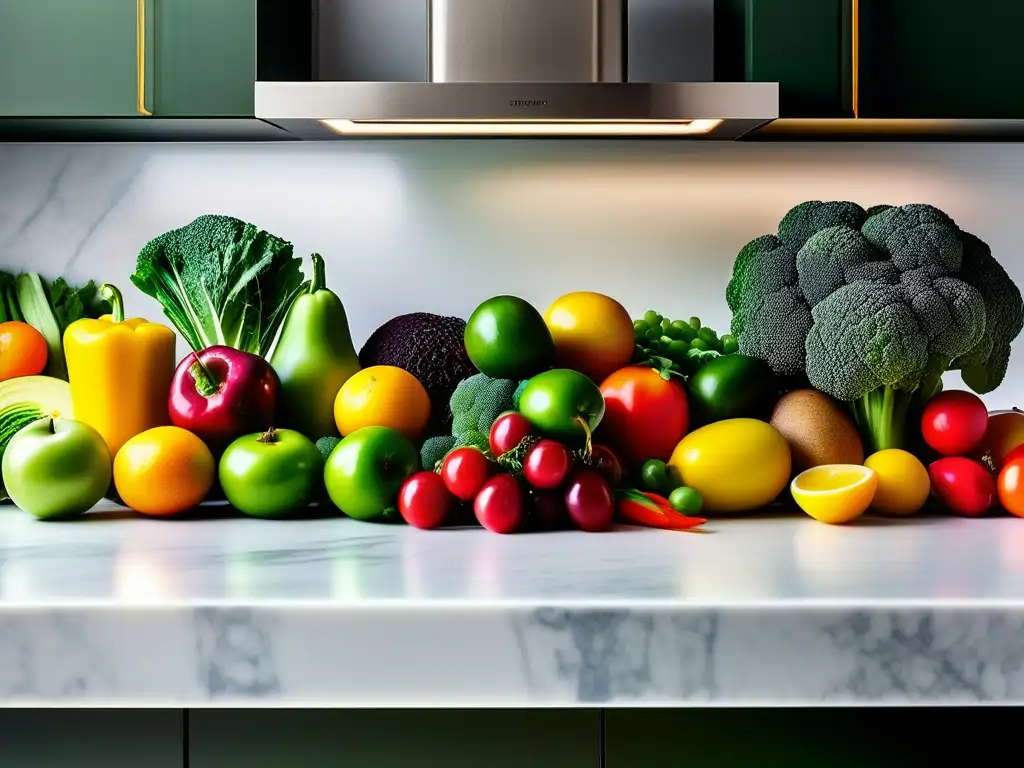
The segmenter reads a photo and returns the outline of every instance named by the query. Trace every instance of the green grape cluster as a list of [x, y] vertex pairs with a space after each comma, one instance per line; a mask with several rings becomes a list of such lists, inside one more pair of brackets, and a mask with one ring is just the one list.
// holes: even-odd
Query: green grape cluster
[[719, 335], [711, 328], [703, 325], [698, 317], [691, 317], [688, 321], [672, 320], [649, 309], [642, 318], [634, 321], [634, 331], [637, 361], [650, 361], [659, 363], [671, 372], [686, 376], [691, 375], [707, 362], [721, 355], [731, 354], [738, 351], [738, 341], [730, 334]]

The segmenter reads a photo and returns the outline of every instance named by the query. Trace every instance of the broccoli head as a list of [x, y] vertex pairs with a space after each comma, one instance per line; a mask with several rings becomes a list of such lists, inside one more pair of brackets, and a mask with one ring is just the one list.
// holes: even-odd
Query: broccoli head
[[512, 410], [513, 395], [519, 385], [518, 381], [506, 379], [494, 379], [480, 373], [463, 380], [457, 387], [450, 400], [450, 405], [453, 416], [452, 427], [452, 434], [461, 439], [466, 433], [475, 432], [485, 435], [489, 434], [491, 426], [501, 413]]
[[903, 420], [913, 398], [925, 399], [939, 390], [943, 372], [959, 368], [966, 384], [981, 393], [993, 390], [1004, 378], [1011, 342], [1024, 327], [1024, 305], [1020, 293], [981, 240], [961, 230], [947, 214], [929, 205], [877, 206], [865, 211], [852, 203], [809, 203], [793, 208], [780, 223], [779, 235], [759, 238], [747, 245], [737, 257], [727, 295], [741, 352], [765, 359], [781, 375], [792, 376], [802, 372], [812, 386], [850, 404], [867, 445], [874, 450], [901, 444]]

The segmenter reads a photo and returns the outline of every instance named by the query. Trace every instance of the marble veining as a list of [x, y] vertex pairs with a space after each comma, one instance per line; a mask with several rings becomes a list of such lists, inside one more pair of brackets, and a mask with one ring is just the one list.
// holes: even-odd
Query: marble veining
[[135, 519], [106, 504], [77, 524], [43, 524], [11, 507], [0, 507], [0, 701], [10, 706], [52, 705], [199, 706], [740, 706], [865, 704], [1024, 703], [1024, 574], [1016, 544], [1023, 526], [1015, 519], [967, 520], [927, 518], [895, 524], [869, 521], [839, 530], [796, 515], [714, 521], [711, 533], [697, 536], [623, 528], [605, 535], [559, 534], [502, 538], [478, 529], [433, 532], [331, 519], [272, 522], [229, 517], [180, 522]]

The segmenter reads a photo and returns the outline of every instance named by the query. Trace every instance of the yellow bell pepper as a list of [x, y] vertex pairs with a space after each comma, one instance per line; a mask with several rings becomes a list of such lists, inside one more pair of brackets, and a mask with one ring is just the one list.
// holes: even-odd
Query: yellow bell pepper
[[63, 340], [75, 419], [92, 426], [105, 440], [112, 457], [132, 437], [151, 428], [169, 425], [168, 397], [175, 366], [175, 333], [169, 327], [139, 318], [124, 319], [123, 297], [116, 287], [106, 284], [101, 287], [102, 296], [112, 304], [112, 314], [96, 319], [79, 319], [67, 327]]

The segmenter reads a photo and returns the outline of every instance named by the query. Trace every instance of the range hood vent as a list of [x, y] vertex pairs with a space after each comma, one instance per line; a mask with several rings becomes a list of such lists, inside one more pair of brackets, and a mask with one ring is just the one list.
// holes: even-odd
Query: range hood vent
[[471, 137], [520, 136], [736, 138], [778, 117], [778, 85], [774, 83], [641, 83], [627, 82], [626, 0], [429, 0], [429, 80], [425, 82], [354, 82], [350, 81], [256, 82], [256, 116], [305, 139], [333, 139], [358, 136], [397, 137]]

